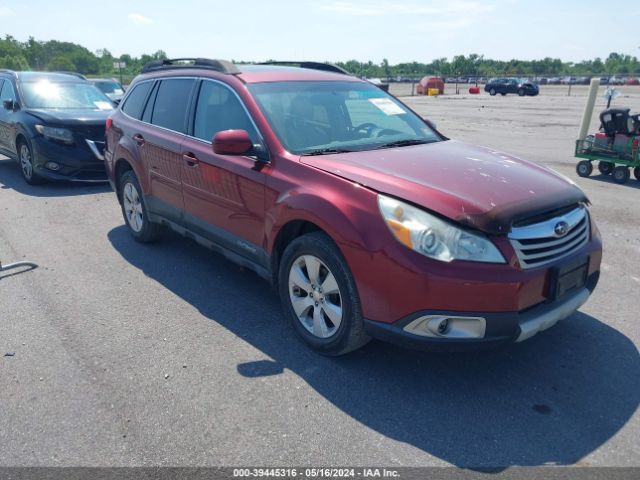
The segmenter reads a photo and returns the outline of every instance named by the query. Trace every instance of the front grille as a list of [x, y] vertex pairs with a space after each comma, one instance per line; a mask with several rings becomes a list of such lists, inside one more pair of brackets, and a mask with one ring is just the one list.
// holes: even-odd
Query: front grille
[[[589, 217], [585, 207], [580, 206], [571, 211], [548, 220], [541, 222], [513, 228], [509, 236], [511, 243], [515, 250], [522, 268], [527, 269], [546, 265], [571, 254], [582, 248], [589, 240]], [[566, 234], [556, 233], [556, 227], [566, 222]]]

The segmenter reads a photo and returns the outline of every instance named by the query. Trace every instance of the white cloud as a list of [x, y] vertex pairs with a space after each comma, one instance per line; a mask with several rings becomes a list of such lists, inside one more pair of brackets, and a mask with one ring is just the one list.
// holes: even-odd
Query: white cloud
[[11, 8], [7, 7], [0, 7], [0, 17], [12, 15], [13, 14], [13, 10]]
[[139, 13], [131, 13], [129, 14], [128, 15], [128, 19], [135, 24], [140, 25], [145, 25], [152, 24], [153, 20], [150, 18], [143, 15]]

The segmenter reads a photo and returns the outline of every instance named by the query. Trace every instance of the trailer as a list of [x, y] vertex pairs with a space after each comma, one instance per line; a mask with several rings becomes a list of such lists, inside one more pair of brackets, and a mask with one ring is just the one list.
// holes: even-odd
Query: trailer
[[597, 161], [597, 167], [600, 173], [604, 175], [611, 174], [615, 183], [624, 184], [630, 179], [630, 169], [638, 181], [640, 181], [640, 119], [638, 115], [629, 115], [629, 109], [613, 109], [602, 112], [600, 116], [601, 124], [600, 132], [588, 136], [583, 140], [577, 140], [575, 146], [575, 157], [583, 159], [576, 164], [576, 173], [582, 177], [587, 177], [593, 172], [593, 162]]

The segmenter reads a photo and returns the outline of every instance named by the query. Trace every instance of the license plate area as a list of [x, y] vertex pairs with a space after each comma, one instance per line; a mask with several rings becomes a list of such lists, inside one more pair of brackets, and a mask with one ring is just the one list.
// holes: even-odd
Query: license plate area
[[551, 269], [551, 280], [548, 298], [552, 301], [564, 296], [581, 288], [586, 284], [589, 262], [589, 257], [583, 257], [566, 264]]

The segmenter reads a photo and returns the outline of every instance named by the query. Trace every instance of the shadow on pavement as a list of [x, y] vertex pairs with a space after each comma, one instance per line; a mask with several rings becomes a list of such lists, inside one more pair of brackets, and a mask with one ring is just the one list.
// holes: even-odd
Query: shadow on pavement
[[252, 378], [279, 374], [289, 368], [330, 402], [357, 421], [381, 434], [406, 443], [457, 466], [469, 468], [572, 464], [599, 447], [617, 433], [633, 415], [640, 401], [640, 356], [632, 341], [596, 318], [580, 313], [527, 341], [501, 350], [469, 354], [431, 354], [405, 350], [375, 341], [360, 350], [344, 357], [328, 358], [315, 354], [298, 340], [294, 331], [284, 320], [277, 297], [268, 284], [250, 271], [243, 271], [223, 258], [169, 233], [162, 243], [150, 246], [136, 244], [122, 225], [109, 232], [109, 239], [116, 250], [130, 263], [196, 308], [206, 317], [230, 330], [272, 359], [239, 364], [238, 374]]
[[640, 181], [635, 178], [632, 171], [630, 178], [626, 183], [622, 184], [618, 184], [613, 180], [613, 176], [600, 174], [595, 171], [591, 176], [587, 179], [597, 181], [599, 182], [611, 184], [629, 188], [640, 189]]
[[0, 158], [0, 191], [10, 189], [14, 190], [22, 194], [37, 197], [58, 197], [84, 195], [108, 192], [111, 188], [107, 181], [99, 183], [52, 182], [39, 185], [30, 185], [25, 182], [20, 172], [20, 168], [14, 159]]

